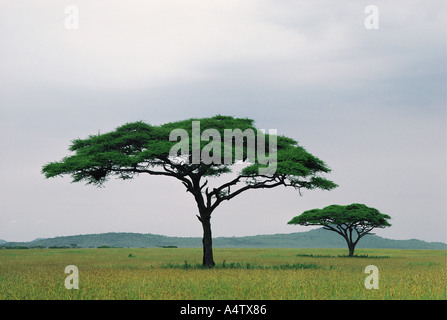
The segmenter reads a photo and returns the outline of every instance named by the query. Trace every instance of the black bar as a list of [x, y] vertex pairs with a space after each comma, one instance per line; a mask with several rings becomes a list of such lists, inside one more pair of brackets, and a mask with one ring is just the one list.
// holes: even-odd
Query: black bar
[[312, 316], [335, 316], [341, 314], [354, 316], [358, 312], [363, 315], [382, 317], [386, 314], [390, 315], [395, 311], [401, 316], [405, 314], [411, 315], [424, 310], [430, 310], [431, 314], [445, 309], [447, 305], [445, 300], [311, 300], [179, 300], [153, 300], [149, 301], [117, 300], [77, 300], [73, 301], [59, 300], [5, 300], [0, 302], [0, 307], [3, 313], [10, 311], [16, 316], [27, 314], [34, 316], [41, 314], [80, 316], [84, 317], [88, 315], [89, 317], [98, 316], [102, 319], [106, 316], [126, 315], [130, 317], [141, 316], [145, 319], [209, 319], [280, 319], [284, 317], [297, 319]]

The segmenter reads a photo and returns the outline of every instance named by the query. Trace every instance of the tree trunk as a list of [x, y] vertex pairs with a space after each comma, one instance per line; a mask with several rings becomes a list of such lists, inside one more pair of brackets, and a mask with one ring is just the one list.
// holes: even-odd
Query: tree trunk
[[207, 217], [201, 217], [201, 220], [203, 228], [203, 237], [202, 241], [203, 245], [203, 266], [209, 267], [213, 267], [215, 264], [213, 257], [212, 239], [211, 226], [210, 219], [212, 218], [209, 216]]
[[351, 257], [353, 256], [355, 248], [355, 244], [352, 242], [348, 241], [349, 255]]

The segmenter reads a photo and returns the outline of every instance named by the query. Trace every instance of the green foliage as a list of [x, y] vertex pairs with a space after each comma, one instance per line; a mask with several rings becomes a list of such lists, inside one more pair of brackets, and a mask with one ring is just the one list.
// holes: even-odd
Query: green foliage
[[[234, 269], [257, 270], [288, 270], [311, 269], [319, 269], [322, 267], [314, 263], [299, 263], [272, 265], [265, 265], [254, 263], [246, 263], [234, 262], [228, 263], [224, 260], [221, 264], [216, 264], [212, 269]], [[176, 264], [172, 263], [162, 264], [160, 268], [169, 269], [197, 270], [206, 269], [210, 269], [209, 267], [199, 263], [191, 264], [185, 260], [183, 264]]]
[[343, 258], [357, 258], [374, 259], [383, 259], [390, 258], [390, 256], [378, 256], [360, 255], [338, 255], [338, 257]]
[[[320, 176], [319, 173], [329, 173], [330, 169], [323, 161], [310, 154], [293, 139], [282, 136], [277, 136], [277, 148], [273, 150], [268, 149], [269, 141], [273, 136], [261, 132], [254, 125], [254, 121], [250, 119], [219, 115], [208, 118], [195, 118], [154, 126], [141, 121], [125, 124], [108, 133], [91, 135], [85, 139], [77, 139], [73, 140], [69, 150], [74, 153], [58, 162], [52, 162], [43, 166], [42, 173], [48, 178], [64, 175], [71, 175], [73, 183], [83, 181], [88, 184], [101, 185], [108, 180], [111, 175], [121, 179], [131, 179], [141, 173], [145, 173], [170, 176], [182, 179], [193, 173], [204, 177], [215, 176], [231, 172], [236, 159], [236, 149], [233, 138], [230, 145], [224, 141], [225, 130], [253, 130], [256, 137], [263, 135], [265, 142], [264, 148], [266, 152], [265, 157], [276, 155], [276, 170], [270, 176], [281, 184], [298, 188], [331, 190], [338, 185]], [[230, 149], [232, 156], [232, 163], [224, 163], [223, 157], [219, 163], [175, 163], [169, 153], [178, 142], [170, 140], [170, 133], [176, 129], [181, 129], [187, 132], [189, 136], [187, 154], [182, 154], [182, 148], [178, 152], [178, 156], [190, 160], [194, 149], [192, 126], [193, 121], [200, 121], [200, 134], [209, 129], [217, 130], [222, 137], [221, 141], [212, 141], [220, 148], [222, 157]], [[241, 176], [248, 179], [246, 183], [260, 187], [270, 187], [271, 184], [260, 183], [259, 174], [259, 169], [267, 166], [264, 162], [260, 162], [256, 152], [256, 157], [240, 172]], [[245, 139], [242, 145], [243, 160], [247, 160], [251, 146]], [[201, 151], [210, 141], [200, 141]], [[256, 144], [255, 148], [262, 147]]]
[[300, 215], [293, 218], [288, 224], [311, 225], [322, 225], [324, 229], [336, 232], [346, 240], [349, 250], [349, 256], [353, 256], [355, 247], [361, 238], [368, 234], [375, 228], [384, 228], [392, 225], [387, 220], [391, 218], [390, 216], [380, 213], [377, 209], [368, 207], [363, 204], [354, 203], [354, 204], [344, 206], [340, 205], [331, 205], [321, 209], [314, 209], [306, 211]]
[[345, 258], [358, 258], [377, 259], [390, 258], [390, 256], [370, 256], [366, 254], [367, 255], [351, 255], [353, 256], [345, 255], [339, 255], [335, 256], [331, 255], [327, 255], [309, 254], [298, 254], [295, 256], [301, 257], [320, 258], [332, 258], [336, 257]]
[[369, 207], [363, 204], [354, 203], [350, 205], [331, 205], [321, 209], [314, 209], [306, 211], [300, 215], [295, 217], [287, 223], [290, 224], [307, 225], [320, 225], [324, 226], [339, 225], [358, 225], [367, 226], [375, 228], [381, 228], [391, 226], [391, 225], [387, 220], [392, 218], [388, 215], [380, 213], [377, 209]]
[[22, 246], [19, 245], [15, 246], [6, 246], [3, 248], [8, 249], [30, 249], [30, 247], [26, 246]]

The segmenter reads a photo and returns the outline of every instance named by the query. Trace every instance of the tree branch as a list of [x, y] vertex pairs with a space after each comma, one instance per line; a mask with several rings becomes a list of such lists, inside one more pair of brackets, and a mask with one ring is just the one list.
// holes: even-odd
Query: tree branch
[[267, 184], [270, 182], [276, 181], [276, 178], [274, 178], [253, 184], [249, 184], [235, 191], [224, 196], [220, 196], [219, 192], [226, 187], [236, 184], [240, 180], [241, 176], [225, 184], [218, 188], [214, 189], [210, 195], [215, 195], [216, 199], [213, 205], [211, 207], [213, 211], [222, 201], [231, 199], [245, 191], [252, 189], [273, 188], [282, 185], [289, 186], [283, 179], [271, 184]]
[[165, 171], [155, 171], [147, 169], [127, 168], [113, 168], [109, 169], [110, 171], [115, 172], [120, 172], [141, 173], [146, 173], [152, 175], [160, 175], [172, 177], [176, 178], [182, 181], [185, 186], [187, 189], [187, 191], [192, 192], [193, 188], [191, 181], [181, 174], [174, 171], [166, 168], [165, 164], [163, 164], [163, 167]]
[[324, 224], [323, 229], [336, 232], [337, 233], [344, 237], [346, 240], [346, 237], [344, 233], [340, 230], [338, 225], [337, 224], [337, 229], [329, 225], [325, 225]]

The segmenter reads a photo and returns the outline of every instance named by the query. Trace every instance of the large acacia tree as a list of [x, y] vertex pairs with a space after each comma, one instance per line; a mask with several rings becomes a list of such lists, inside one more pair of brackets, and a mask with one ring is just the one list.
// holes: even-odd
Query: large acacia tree
[[[74, 183], [82, 181], [87, 183], [100, 186], [112, 176], [122, 179], [131, 179], [141, 174], [168, 176], [180, 181], [194, 198], [198, 208], [197, 216], [203, 227], [203, 266], [214, 266], [212, 247], [211, 218], [212, 213], [222, 202], [230, 200], [248, 190], [273, 188], [279, 186], [291, 187], [297, 189], [316, 189], [331, 190], [338, 185], [320, 175], [330, 172], [328, 166], [321, 160], [309, 153], [294, 140], [283, 136], [265, 134], [255, 128], [253, 120], [220, 115], [210, 118], [190, 119], [156, 126], [140, 121], [123, 125], [110, 132], [73, 140], [69, 150], [74, 153], [57, 162], [52, 162], [44, 165], [42, 171], [47, 178], [70, 174]], [[210, 180], [225, 173], [229, 178], [223, 183], [212, 188]], [[253, 133], [256, 139], [254, 146], [249, 144], [249, 133]], [[231, 139], [223, 139], [229, 130], [235, 134]], [[206, 155], [206, 159], [197, 159], [197, 150], [202, 151], [201, 156]], [[260, 150], [262, 146], [265, 153], [251, 152]], [[193, 134], [199, 129], [199, 138]], [[236, 173], [235, 168], [241, 168]]]
[[336, 232], [344, 238], [347, 243], [349, 251], [349, 256], [353, 256], [355, 247], [361, 238], [368, 234], [372, 234], [371, 231], [375, 228], [382, 228], [392, 226], [388, 221], [390, 216], [379, 212], [377, 209], [369, 207], [363, 204], [354, 203], [349, 205], [331, 205], [321, 209], [313, 209], [306, 211], [290, 220], [288, 224], [302, 225], [307, 226], [323, 226], [324, 229]]

